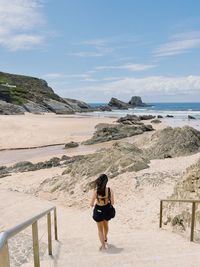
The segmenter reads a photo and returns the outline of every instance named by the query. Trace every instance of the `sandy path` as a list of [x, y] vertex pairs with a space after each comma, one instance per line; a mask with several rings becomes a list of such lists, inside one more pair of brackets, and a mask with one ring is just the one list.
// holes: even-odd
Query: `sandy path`
[[[66, 267], [68, 266], [77, 267], [81, 266], [86, 267], [90, 266], [101, 267], [102, 263], [106, 267], [114, 266], [119, 267], [123, 266], [130, 267], [134, 266], [141, 267], [198, 267], [200, 262], [199, 245], [192, 243], [178, 235], [165, 230], [160, 230], [156, 227], [148, 226], [148, 230], [144, 230], [131, 228], [117, 217], [112, 221], [110, 226], [109, 249], [105, 254], [98, 251], [99, 243], [97, 237], [97, 231], [95, 223], [91, 220], [91, 209], [84, 210], [68, 209], [58, 206], [58, 218], [59, 242], [53, 241], [53, 257], [47, 256], [46, 243], [46, 220], [41, 220], [39, 224], [40, 247], [45, 247], [46, 252], [41, 258], [41, 266], [46, 267]], [[9, 207], [9, 213], [6, 211], [0, 221], [5, 221], [9, 214], [15, 214], [12, 221], [6, 222], [7, 227], [11, 226], [18, 222], [27, 218], [35, 213], [43, 210], [51, 205], [49, 202], [16, 192], [10, 192], [1, 190], [0, 195], [0, 208]], [[19, 266], [17, 262], [12, 260], [13, 266], [32, 267], [34, 263], [30, 262]], [[15, 254], [22, 253], [16, 248], [11, 252]], [[31, 259], [29, 251], [25, 260]], [[13, 240], [12, 238], [9, 243], [12, 249]], [[21, 241], [24, 246], [28, 243]], [[26, 231], [28, 237], [30, 232]], [[30, 210], [30, 205], [34, 208]]]

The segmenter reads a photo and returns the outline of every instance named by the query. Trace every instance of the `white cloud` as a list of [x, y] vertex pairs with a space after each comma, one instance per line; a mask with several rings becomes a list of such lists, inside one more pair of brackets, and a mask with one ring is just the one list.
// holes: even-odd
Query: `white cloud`
[[107, 46], [107, 45], [110, 41], [110, 39], [89, 39], [91, 40], [82, 41], [81, 44], [95, 46], [93, 47], [99, 48], [97, 47]]
[[38, 29], [45, 25], [45, 20], [41, 10], [42, 6], [42, 0], [0, 0], [0, 45], [8, 49], [13, 51], [21, 49], [30, 49], [42, 44], [46, 38]]
[[71, 53], [68, 54], [72, 56], [83, 57], [102, 57], [112, 53], [115, 49], [114, 47], [110, 47], [110, 44], [114, 41], [111, 39], [93, 39], [89, 40], [86, 40], [79, 43], [77, 44], [80, 45], [84, 48], [84, 51], [80, 51]]
[[142, 71], [150, 69], [156, 67], [156, 65], [144, 64], [123, 64], [125, 65], [113, 66], [99, 66], [94, 69], [99, 70], [105, 70], [118, 69], [122, 69], [134, 72], [135, 71]]
[[77, 90], [80, 97], [87, 99], [86, 97], [91, 98], [91, 94], [99, 98], [108, 98], [114, 96], [118, 97], [122, 99], [129, 99], [133, 95], [139, 95], [152, 98], [158, 96], [173, 96], [175, 100], [179, 98], [180, 95], [184, 95], [187, 96], [185, 100], [187, 101], [189, 95], [200, 94], [200, 76], [194, 76], [189, 76], [172, 77], [162, 76], [152, 76], [141, 78], [123, 78], [117, 81], [102, 83], [97, 85], [89, 86], [85, 86], [81, 88], [75, 89], [73, 90]]
[[172, 36], [171, 41], [168, 42], [162, 45], [154, 51], [155, 56], [159, 57], [170, 56], [185, 53], [194, 48], [200, 48], [200, 32], [189, 32], [187, 33], [183, 33]]
[[88, 78], [89, 80], [90, 76], [89, 74], [72, 74], [56, 73], [48, 73], [41, 76], [45, 79], [54, 80], [70, 79], [79, 78], [86, 79]]
[[85, 51], [85, 52], [83, 51], [81, 52], [69, 53], [68, 55], [79, 57], [100, 57], [104, 56], [104, 53], [102, 52], [97, 52], [87, 51], [89, 52]]

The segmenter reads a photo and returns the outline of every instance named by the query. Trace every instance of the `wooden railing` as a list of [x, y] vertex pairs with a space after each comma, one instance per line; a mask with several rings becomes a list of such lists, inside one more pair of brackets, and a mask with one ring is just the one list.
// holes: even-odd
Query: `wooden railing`
[[40, 267], [39, 247], [38, 232], [38, 220], [47, 215], [47, 221], [48, 243], [48, 251], [49, 255], [52, 255], [52, 241], [51, 220], [51, 211], [55, 212], [54, 213], [54, 230], [55, 240], [58, 240], [57, 225], [57, 216], [56, 207], [53, 207], [39, 214], [20, 224], [12, 228], [1, 233], [0, 234], [0, 267], [10, 267], [9, 253], [8, 240], [29, 226], [32, 225], [32, 233], [33, 247], [34, 263], [34, 267]]
[[192, 208], [191, 223], [191, 229], [190, 240], [191, 242], [194, 241], [194, 237], [195, 221], [195, 216], [196, 204], [200, 203], [200, 200], [182, 200], [166, 199], [162, 199], [164, 200], [160, 200], [160, 216], [159, 227], [162, 228], [162, 224], [163, 210], [163, 202], [177, 202], [182, 203], [180, 202], [185, 203], [191, 203], [192, 205], [191, 210]]

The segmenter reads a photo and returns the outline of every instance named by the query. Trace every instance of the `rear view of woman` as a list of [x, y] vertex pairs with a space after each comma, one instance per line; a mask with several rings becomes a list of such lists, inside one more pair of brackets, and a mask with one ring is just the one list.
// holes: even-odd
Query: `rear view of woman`
[[101, 174], [97, 180], [95, 182], [95, 189], [93, 193], [92, 199], [90, 204], [92, 208], [93, 207], [94, 207], [93, 214], [93, 218], [97, 223], [99, 237], [101, 244], [100, 250], [105, 250], [106, 248], [107, 239], [109, 227], [108, 226], [108, 221], [113, 218], [115, 217], [115, 210], [113, 206], [114, 204], [114, 194], [112, 190], [108, 187], [106, 187], [108, 180], [108, 179], [107, 175], [103, 174]]

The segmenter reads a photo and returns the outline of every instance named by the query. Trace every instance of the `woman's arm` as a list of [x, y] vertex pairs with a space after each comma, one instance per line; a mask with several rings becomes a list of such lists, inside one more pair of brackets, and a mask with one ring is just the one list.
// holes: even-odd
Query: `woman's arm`
[[111, 200], [110, 198], [111, 202], [111, 205], [114, 205], [114, 193], [112, 189], [111, 190]]
[[94, 190], [90, 204], [91, 207], [94, 207], [94, 205], [96, 198], [96, 190]]

